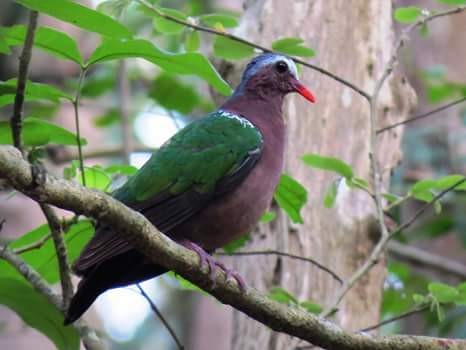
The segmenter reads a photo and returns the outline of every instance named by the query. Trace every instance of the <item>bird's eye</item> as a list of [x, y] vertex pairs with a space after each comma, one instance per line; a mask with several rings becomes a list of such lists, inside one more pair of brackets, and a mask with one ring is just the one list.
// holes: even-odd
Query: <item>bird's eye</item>
[[275, 66], [277, 72], [282, 74], [288, 71], [288, 65], [283, 61], [278, 61]]

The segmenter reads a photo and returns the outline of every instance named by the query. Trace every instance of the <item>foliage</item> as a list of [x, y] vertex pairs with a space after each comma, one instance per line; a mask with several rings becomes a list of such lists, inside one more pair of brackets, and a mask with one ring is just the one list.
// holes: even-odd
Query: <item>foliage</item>
[[[53, 57], [70, 63], [79, 69], [82, 80], [71, 79], [65, 86], [30, 80], [26, 81], [24, 98], [30, 110], [24, 119], [22, 133], [25, 149], [40, 161], [47, 157], [44, 149], [59, 145], [82, 149], [87, 143], [86, 139], [52, 121], [50, 114], [46, 120], [39, 112], [40, 107], [57, 109], [63, 104], [72, 104], [78, 120], [79, 96], [100, 101], [114, 96], [118, 65], [124, 60], [133, 64], [126, 77], [130, 86], [144, 85], [144, 94], [159, 109], [179, 120], [179, 115], [196, 114], [212, 108], [212, 103], [205, 93], [204, 83], [226, 97], [232, 93], [231, 87], [225, 82], [208, 57], [230, 60], [243, 60], [255, 55], [255, 46], [235, 38], [229, 33], [240, 24], [236, 15], [222, 12], [200, 13], [192, 9], [163, 7], [154, 2], [152, 9], [140, 4], [131, 9], [134, 2], [129, 0], [109, 0], [102, 2], [96, 10], [69, 0], [15, 0], [27, 9], [35, 10], [97, 36], [99, 40], [88, 56], [83, 54], [75, 37], [55, 27], [40, 26], [36, 29], [34, 47]], [[437, 317], [435, 325], [449, 317], [449, 310], [466, 305], [466, 282], [453, 286], [417, 277], [407, 266], [390, 263], [390, 273], [384, 293], [383, 314], [389, 316], [404, 312], [414, 307], [426, 307]], [[21, 275], [4, 261], [0, 261], [0, 303], [15, 311], [25, 323], [43, 333], [60, 349], [79, 349], [78, 333], [72, 328], [63, 326], [63, 315], [27, 283]], [[411, 184], [398, 195], [390, 192], [382, 193], [386, 211], [396, 211], [407, 199], [434, 205], [436, 215], [412, 231], [409, 237], [402, 237], [406, 242], [437, 237], [460, 225], [459, 221], [444, 210], [440, 201], [432, 202], [437, 195], [464, 179], [464, 175], [443, 173], [433, 178], [423, 178]], [[44, 224], [29, 232], [9, 244], [10, 249], [27, 249], [20, 255], [28, 265], [39, 273], [44, 280], [54, 285], [59, 282], [58, 261], [48, 225]], [[321, 203], [329, 210], [335, 207], [340, 189], [361, 190], [373, 197], [373, 189], [368, 179], [357, 177], [351, 165], [338, 158], [317, 154], [304, 154], [301, 161], [310, 168], [330, 172], [329, 183]], [[109, 191], [113, 180], [121, 176], [132, 176], [138, 169], [126, 164], [113, 163], [107, 166], [100, 165], [86, 166], [80, 159], [71, 161], [64, 169], [63, 177], [101, 191]], [[313, 189], [307, 189], [289, 174], [282, 174], [274, 196], [275, 201], [293, 224], [303, 224], [302, 210], [308, 202], [308, 191], [313, 194]], [[466, 97], [466, 84], [449, 78], [444, 67], [434, 66], [419, 74], [426, 88], [426, 98], [432, 104]], [[89, 220], [79, 220], [69, 226], [64, 238], [68, 250], [70, 263], [74, 261], [95, 230]], [[310, 58], [317, 53], [299, 37], [281, 37], [269, 44], [271, 49], [291, 56]], [[268, 296], [275, 301], [316, 314], [323, 312], [320, 305], [308, 300], [300, 300], [288, 290], [278, 286], [269, 290]], [[14, 47], [23, 46], [27, 33], [26, 25], [0, 27], [0, 53], [11, 55]], [[114, 102], [93, 119], [95, 126], [107, 133], [109, 127], [118, 127], [123, 114], [118, 101]], [[393, 19], [403, 24], [415, 24], [433, 12], [414, 6], [396, 8]], [[10, 108], [15, 103], [17, 79], [0, 82], [0, 108]], [[247, 234], [223, 247], [226, 254], [232, 254], [248, 244], [252, 236]], [[12, 144], [12, 134], [9, 121], [0, 121], [0, 144]], [[170, 272], [178, 281], [181, 288], [206, 293], [188, 281]], [[204, 26], [218, 33], [210, 40], [205, 39], [203, 30], [190, 28], [189, 24]], [[261, 223], [269, 223], [276, 219], [276, 211], [268, 211], [261, 217]], [[438, 3], [455, 6], [466, 4], [466, 0], [438, 0]], [[151, 67], [149, 71], [135, 65], [136, 59], [145, 60]], [[461, 195], [466, 189], [466, 181], [454, 188], [454, 192]], [[427, 23], [421, 25], [421, 32], [427, 35]], [[173, 18], [188, 24], [176, 23]], [[129, 20], [130, 15], [134, 16], [134, 21]]]

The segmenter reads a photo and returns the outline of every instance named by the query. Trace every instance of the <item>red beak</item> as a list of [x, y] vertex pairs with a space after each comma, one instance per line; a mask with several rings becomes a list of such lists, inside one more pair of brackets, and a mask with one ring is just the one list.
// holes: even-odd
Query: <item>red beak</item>
[[313, 94], [302, 84], [297, 80], [297, 79], [293, 81], [294, 88], [296, 92], [312, 103], [314, 103], [317, 101], [316, 100]]

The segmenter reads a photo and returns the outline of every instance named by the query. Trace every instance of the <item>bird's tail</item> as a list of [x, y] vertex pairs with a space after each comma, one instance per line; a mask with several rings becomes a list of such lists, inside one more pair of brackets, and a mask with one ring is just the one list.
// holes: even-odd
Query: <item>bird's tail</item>
[[140, 253], [134, 253], [135, 257], [132, 261], [125, 259], [115, 259], [98, 266], [82, 278], [78, 286], [78, 290], [71, 300], [65, 319], [64, 324], [67, 325], [75, 321], [88, 309], [101, 293], [112, 288], [121, 287], [140, 282], [160, 275], [168, 271], [161, 266], [145, 263], [145, 259]]
[[71, 300], [64, 322], [65, 325], [71, 324], [79, 318], [92, 304], [100, 294], [104, 292], [106, 288], [98, 278], [93, 273], [88, 277], [84, 277], [80, 282], [78, 286], [78, 290]]

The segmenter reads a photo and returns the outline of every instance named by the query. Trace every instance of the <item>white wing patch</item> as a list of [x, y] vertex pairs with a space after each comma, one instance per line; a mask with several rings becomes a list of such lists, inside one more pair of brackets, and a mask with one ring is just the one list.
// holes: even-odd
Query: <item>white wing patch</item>
[[255, 128], [255, 127], [250, 121], [245, 118], [233, 113], [226, 111], [222, 110], [218, 110], [217, 115], [220, 117], [224, 117], [236, 120], [240, 122], [243, 127], [251, 128]]

